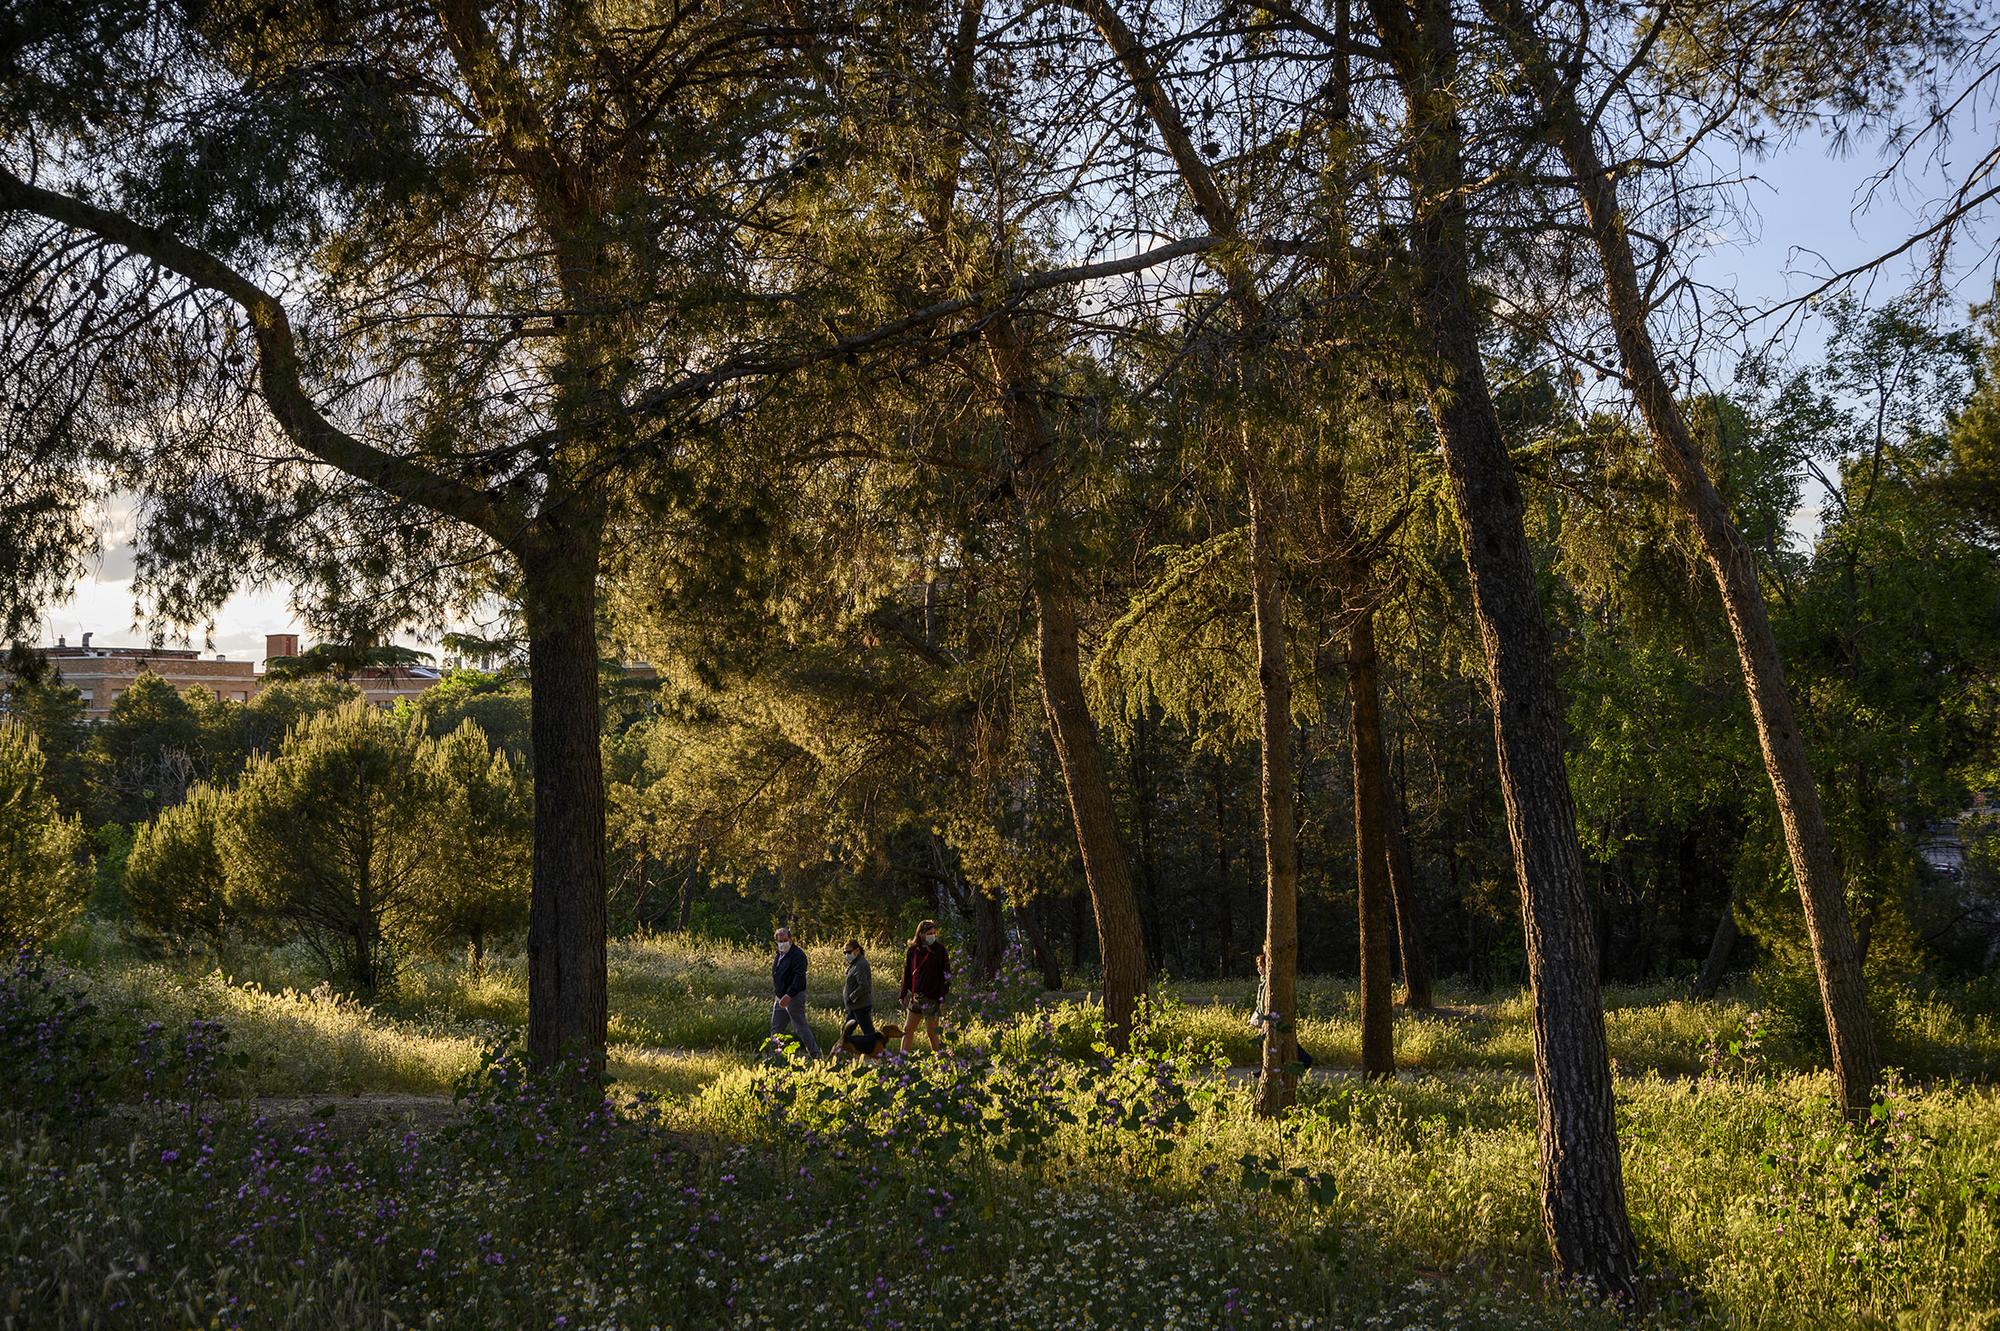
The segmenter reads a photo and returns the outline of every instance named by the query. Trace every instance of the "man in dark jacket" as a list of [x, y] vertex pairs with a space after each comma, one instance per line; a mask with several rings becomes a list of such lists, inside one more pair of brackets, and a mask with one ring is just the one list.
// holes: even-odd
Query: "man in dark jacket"
[[801, 1050], [811, 1057], [818, 1057], [821, 1052], [810, 1028], [807, 1009], [807, 961], [803, 949], [795, 945], [788, 929], [780, 928], [774, 934], [776, 949], [773, 967], [774, 1002], [770, 1030], [774, 1040], [787, 1035], [795, 1037]]

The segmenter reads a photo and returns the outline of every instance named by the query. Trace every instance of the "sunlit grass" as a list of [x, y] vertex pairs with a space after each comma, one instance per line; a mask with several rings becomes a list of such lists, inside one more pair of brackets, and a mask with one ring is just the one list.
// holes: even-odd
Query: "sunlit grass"
[[[392, 989], [369, 1007], [338, 999], [316, 979], [310, 958], [282, 949], [238, 948], [222, 958], [177, 961], [143, 958], [104, 925], [77, 930], [63, 948], [118, 1003], [225, 1021], [254, 1058], [248, 1085], [272, 1093], [383, 1089], [443, 1092], [500, 1031], [526, 1027], [526, 964], [520, 954], [498, 953], [477, 976], [456, 958], [405, 958]], [[609, 949], [610, 1041], [634, 1061], [645, 1050], [697, 1051], [746, 1057], [763, 1046], [769, 1026], [769, 953], [764, 949], [668, 934], [615, 939]], [[1810, 1018], [1770, 1012], [1769, 1001], [1747, 991], [1699, 1001], [1659, 983], [1606, 989], [1606, 1030], [1613, 1062], [1623, 1076], [1700, 1076], [1712, 1055], [1756, 1020], [1766, 1031], [1754, 1055], [1765, 1068], [1806, 1072], [1825, 1063]], [[1405, 1073], [1530, 1072], [1533, 1062], [1525, 992], [1480, 993], [1445, 984], [1432, 1014], [1396, 1013], [1395, 1052]], [[1886, 987], [1877, 998], [1888, 1061], [1925, 1077], [1990, 1078], [2000, 1071], [2000, 1024], [1938, 996]], [[1210, 1046], [1240, 1066], [1257, 1062], [1260, 1036], [1248, 1020], [1254, 990], [1248, 980], [1166, 981], [1158, 986], [1140, 1040], [1149, 1047]], [[1313, 975], [1300, 983], [1300, 1041], [1329, 1070], [1358, 1068], [1361, 1039], [1354, 982]], [[837, 1039], [844, 963], [834, 945], [808, 947], [812, 1024], [823, 1049]], [[1089, 1058], [1102, 1035], [1094, 998], [1051, 996], [1043, 1001], [1062, 1047], [1074, 1057]], [[956, 1006], [946, 1008], [947, 1040], [973, 1047], [1005, 1047], [1019, 1035]], [[897, 945], [875, 941], [877, 1020], [892, 1020]], [[305, 1057], [282, 1052], [299, 1037], [314, 1047]]]
[[[1286, 1306], [1334, 1326], [1609, 1327], [1602, 1315], [1546, 1296], [1547, 1247], [1537, 1203], [1536, 1119], [1525, 996], [1446, 989], [1439, 1014], [1397, 1017], [1398, 1079], [1381, 1085], [1346, 1076], [1308, 1082], [1282, 1125], [1254, 1117], [1249, 1082], [1188, 1073], [1202, 1089], [1198, 1115], [1161, 1151], [1086, 1120], [1102, 1020], [1092, 1001], [1060, 997], [1028, 1017], [956, 1023], [955, 1046], [995, 1050], [1002, 1069], [1054, 1042], [1079, 1121], [1051, 1132], [1045, 1164], [982, 1155], [985, 1129], [967, 1126], [968, 1152], [940, 1169], [917, 1164], [905, 1142], [830, 1162], [758, 1097], [759, 1047], [768, 1021], [768, 956], [760, 949], [661, 937], [619, 941], [611, 951], [613, 1099], [627, 1115], [655, 1116], [694, 1151], [699, 1184], [764, 1169], [803, 1205], [861, 1227], [884, 1252], [905, 1252], [916, 1230], [873, 1209], [843, 1171], [917, 1171], [907, 1187], [948, 1186], [956, 1197], [954, 1292], [1019, 1308], [1069, 1309], [1077, 1325], [1096, 1325], [1094, 1272], [1159, 1263], [1209, 1246], [1268, 1240], [1290, 1271]], [[1894, 1089], [1891, 1118], [1859, 1134], [1832, 1111], [1832, 1084], [1795, 1033], [1727, 1045], [1768, 1024], [1754, 992], [1695, 1002], [1665, 985], [1607, 992], [1626, 1188], [1633, 1222], [1660, 1297], [1651, 1324], [1802, 1331], [1823, 1326], [1999, 1329], [2000, 1101], [1990, 1084], [1950, 1071], [1990, 1067], [1991, 1019], [1934, 995], [1892, 993], [1891, 1048], [1933, 1041], [1930, 1080]], [[221, 1021], [248, 1065], [228, 1072], [227, 1093], [445, 1095], [497, 1037], [519, 1031], [525, 1014], [522, 959], [499, 955], [479, 977], [452, 960], [408, 960], [394, 993], [371, 1007], [314, 984], [304, 959], [281, 951], [183, 963], [141, 957], [109, 935], [70, 945], [102, 1012], [128, 1032], [145, 1022]], [[1201, 1064], [1255, 1059], [1247, 984], [1165, 984], [1138, 1031], [1142, 1049], [1208, 1051]], [[1325, 1065], [1352, 1065], [1359, 1047], [1353, 983], [1313, 976], [1303, 987], [1301, 1036]], [[45, 1138], [0, 1139], [0, 1187], [79, 1211], [100, 1204], [48, 1171], [61, 1150]], [[1311, 1206], [1246, 1197], [1237, 1183], [1247, 1157], [1308, 1169], [1332, 1184]], [[766, 1247], [752, 1206], [710, 1240], [726, 1268], [759, 1270]], [[814, 1019], [824, 1042], [835, 1030], [838, 958], [814, 950]], [[464, 1217], [528, 1253], [540, 1243], [539, 1221], [476, 1207]], [[147, 1159], [117, 1150], [88, 1167], [105, 1187], [154, 1188]], [[795, 1073], [840, 1094], [900, 1073], [818, 1064]], [[874, 1259], [837, 1245], [818, 1256], [863, 1289]], [[652, 1186], [636, 1176], [601, 1180], [586, 1171], [577, 1178], [606, 1200]], [[190, 1193], [181, 1233], [204, 1232]], [[866, 1299], [847, 1289], [857, 1311], [841, 1325], [865, 1325]], [[1054, 1230], [1019, 1217], [1062, 1217]]]
[[366, 1090], [446, 1095], [456, 1079], [477, 1065], [481, 1049], [502, 1033], [502, 1028], [463, 1021], [442, 1027], [395, 1019], [326, 988], [273, 990], [215, 972], [188, 976], [156, 963], [140, 963], [97, 973], [91, 980], [93, 996], [105, 1012], [137, 1024], [156, 1020], [174, 1029], [196, 1018], [221, 1022], [229, 1033], [231, 1050], [246, 1057], [247, 1065], [231, 1072], [228, 1088], [243, 1093], [270, 1094], [358, 1093]]

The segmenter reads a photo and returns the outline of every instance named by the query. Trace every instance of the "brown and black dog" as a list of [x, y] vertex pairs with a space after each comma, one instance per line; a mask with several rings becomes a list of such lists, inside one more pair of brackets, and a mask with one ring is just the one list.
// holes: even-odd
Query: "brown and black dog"
[[894, 1024], [884, 1024], [876, 1028], [876, 1037], [873, 1043], [863, 1047], [868, 1038], [856, 1023], [850, 1022], [844, 1025], [836, 1052], [853, 1058], [870, 1059], [880, 1059], [887, 1050], [891, 1041], [900, 1040], [904, 1034], [903, 1028]]

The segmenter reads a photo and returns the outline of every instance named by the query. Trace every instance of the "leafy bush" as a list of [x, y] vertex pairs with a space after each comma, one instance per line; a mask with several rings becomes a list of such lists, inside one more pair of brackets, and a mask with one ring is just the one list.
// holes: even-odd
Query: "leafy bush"
[[1113, 1150], [1136, 1176], [1143, 1178], [1195, 1120], [1197, 1107], [1213, 1106], [1221, 1090], [1219, 1055], [1185, 1046], [1168, 1052], [1139, 1047], [1120, 1055], [1101, 1043], [1092, 1062], [1066, 1058], [1053, 1023], [1043, 1021], [1027, 1039], [998, 1054], [980, 1051], [904, 1059], [855, 1077], [833, 1067], [801, 1068], [785, 1063], [766, 1066], [753, 1078], [752, 1093], [776, 1135], [830, 1148], [841, 1159], [866, 1161], [880, 1150], [918, 1156], [934, 1167], [956, 1165], [964, 1155], [1040, 1164]]
[[327, 975], [363, 995], [373, 995], [393, 979], [399, 925], [406, 919], [428, 861], [445, 852], [428, 817], [429, 781], [416, 762], [417, 740], [375, 709], [359, 701], [309, 718], [291, 733], [278, 757], [253, 760], [235, 794], [221, 842], [231, 908], [299, 937], [321, 960]]
[[192, 788], [185, 802], [165, 809], [135, 835], [125, 865], [124, 898], [136, 924], [147, 933], [181, 946], [198, 939], [212, 944], [220, 942], [231, 923], [225, 869], [218, 842], [220, 830], [229, 815], [228, 795], [204, 784]]
[[44, 783], [45, 761], [38, 740], [19, 723], [0, 720], [0, 943], [39, 942], [52, 937], [81, 913], [89, 890], [84, 831], [80, 819], [64, 816]]
[[488, 942], [526, 927], [531, 850], [532, 801], [527, 780], [503, 752], [495, 752], [478, 726], [468, 719], [444, 738], [422, 744], [414, 760], [424, 784], [425, 815], [433, 829], [433, 851], [418, 874], [403, 926], [419, 947], [464, 946], [474, 975], [483, 972]]

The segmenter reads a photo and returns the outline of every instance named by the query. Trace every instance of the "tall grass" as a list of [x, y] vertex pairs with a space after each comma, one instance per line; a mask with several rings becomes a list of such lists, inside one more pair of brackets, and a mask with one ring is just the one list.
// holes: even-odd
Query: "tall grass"
[[[256, 1057], [253, 1087], [267, 1091], [442, 1090], [498, 1032], [526, 1026], [526, 964], [520, 955], [497, 954], [477, 977], [457, 960], [409, 959], [400, 967], [394, 988], [368, 1007], [337, 998], [318, 981], [308, 958], [283, 950], [241, 949], [223, 957], [180, 963], [142, 957], [102, 925], [73, 934], [65, 948], [117, 1004], [224, 1021]], [[646, 1050], [694, 1051], [747, 1057], [762, 1048], [770, 1021], [770, 955], [763, 949], [671, 935], [644, 935], [613, 940], [609, 950], [610, 1040], [634, 1067]], [[1608, 988], [1606, 1026], [1612, 1057], [1622, 1075], [1696, 1076], [1711, 1068], [1719, 1051], [1748, 1030], [1761, 1031], [1755, 1058], [1773, 1070], [1811, 1072], [1826, 1063], [1811, 992], [1794, 993], [1785, 977], [1765, 977], [1770, 993], [1751, 989], [1697, 1002], [1664, 985]], [[1398, 1067], [1409, 1072], [1527, 1072], [1533, 1067], [1527, 998], [1523, 992], [1482, 993], [1445, 985], [1436, 1014], [1399, 1014], [1394, 1037]], [[1875, 997], [1890, 1063], [1924, 1078], [1989, 1080], [2000, 1076], [2000, 1020], [1934, 991], [1880, 984]], [[1259, 1034], [1248, 1022], [1253, 989], [1248, 981], [1168, 982], [1157, 985], [1143, 1039], [1153, 1047], [1213, 1046], [1239, 1066], [1257, 1062]], [[1351, 980], [1312, 976], [1300, 984], [1300, 1043], [1329, 1069], [1359, 1067], [1357, 994]], [[844, 964], [837, 947], [808, 946], [810, 1015], [823, 1047], [830, 1047], [839, 1032]], [[1066, 1051], [1087, 1058], [1100, 1037], [1093, 1001], [1080, 995], [1044, 999]], [[1006, 1044], [1009, 1026], [959, 1008], [947, 1007], [947, 1038], [982, 1048]], [[876, 942], [878, 1021], [891, 1019], [899, 948]]]
[[[1536, 1116], [1521, 996], [1451, 993], [1453, 1014], [1399, 1021], [1399, 1079], [1310, 1081], [1282, 1124], [1254, 1117], [1247, 1084], [1217, 1074], [1255, 1045], [1236, 987], [1172, 985], [1147, 1009], [1134, 1055], [1105, 1060], [1095, 1007], [1068, 997], [1021, 1019], [984, 1018], [958, 1027], [958, 1049], [988, 1053], [873, 1068], [773, 1065], [751, 1057], [768, 1019], [768, 962], [761, 951], [655, 937], [621, 941], [612, 952], [617, 1112], [574, 1126], [510, 1090], [445, 1115], [446, 1128], [365, 1130], [342, 1137], [224, 1107], [187, 1115], [126, 1108], [92, 1126], [55, 1128], [0, 1111], [0, 1324], [430, 1325], [775, 1326], [811, 1306], [816, 1325], [983, 1327], [1273, 1326], [1603, 1329], [1618, 1317], [1551, 1291], [1536, 1191]], [[2000, 1100], [1990, 1084], [1945, 1073], [1921, 1085], [1893, 1079], [1879, 1116], [1857, 1129], [1840, 1117], [1808, 1043], [1762, 1018], [1763, 993], [1697, 1004], [1658, 987], [1609, 994], [1625, 1186], [1652, 1283], [1641, 1321], [1663, 1328], [2000, 1328]], [[293, 957], [231, 958], [227, 970], [142, 959], [104, 938], [74, 949], [99, 1016], [125, 1035], [154, 1022], [221, 1021], [244, 1065], [226, 1067], [224, 1093], [444, 1092], [521, 1022], [522, 965], [503, 957], [480, 978], [442, 962], [406, 966], [396, 995], [372, 1008], [311, 985]], [[1935, 994], [1907, 997], [1897, 1039], [1928, 1031], [1943, 1061], [1983, 1067], [1991, 1026]], [[1326, 1062], [1352, 1058], [1357, 1035], [1352, 985], [1313, 979], [1301, 1033]], [[816, 950], [813, 995], [830, 1018], [839, 970]], [[1050, 1116], [1026, 1130], [1015, 1120], [1029, 1102]]]

